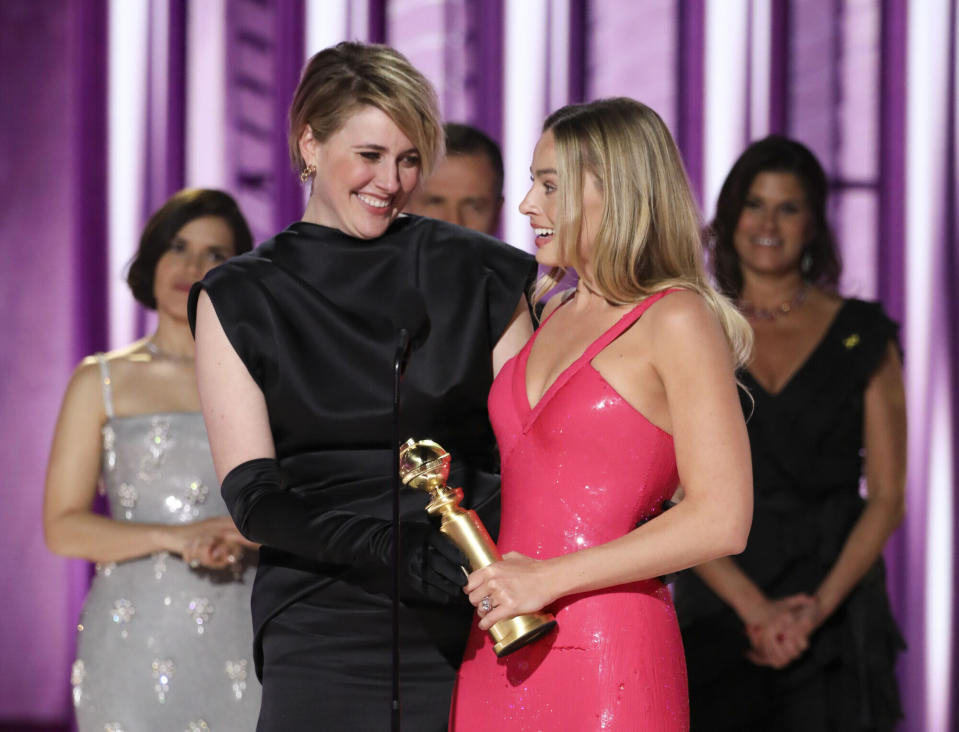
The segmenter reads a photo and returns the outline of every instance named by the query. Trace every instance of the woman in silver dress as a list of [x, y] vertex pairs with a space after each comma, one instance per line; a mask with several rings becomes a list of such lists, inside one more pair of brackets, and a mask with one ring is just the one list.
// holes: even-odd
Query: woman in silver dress
[[[216, 190], [183, 190], [172, 197], [147, 223], [127, 279], [136, 300], [157, 312], [157, 328], [151, 335], [119, 350], [87, 357], [77, 368], [67, 388], [55, 432], [45, 485], [44, 526], [47, 544], [54, 553], [96, 562], [96, 571], [78, 626], [78, 648], [70, 679], [79, 730], [241, 730], [254, 728], [261, 690], [252, 673], [249, 603], [255, 551], [236, 529], [219, 494], [197, 392], [191, 334], [187, 321], [187, 298], [191, 285], [212, 267], [252, 247], [251, 233], [233, 198]], [[110, 516], [100, 515], [94, 508], [98, 488], [107, 498]]]

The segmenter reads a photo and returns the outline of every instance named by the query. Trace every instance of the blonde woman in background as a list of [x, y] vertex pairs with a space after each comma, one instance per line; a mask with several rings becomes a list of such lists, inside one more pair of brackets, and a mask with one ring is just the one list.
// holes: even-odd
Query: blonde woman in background
[[[660, 576], [710, 559], [739, 552], [746, 542], [751, 516], [749, 449], [733, 371], [748, 355], [751, 335], [743, 318], [707, 283], [701, 260], [700, 225], [678, 152], [664, 124], [651, 108], [622, 97], [566, 107], [549, 116], [532, 158], [532, 187], [520, 207], [535, 230], [538, 262], [553, 269], [539, 290], [551, 289], [568, 266], [580, 276], [572, 296], [551, 299], [535, 337], [500, 371], [490, 394], [490, 412], [502, 456], [502, 561], [471, 574], [466, 590], [479, 615], [459, 677], [451, 721], [454, 730], [601, 729], [688, 730], [688, 707], [682, 643], [670, 595]], [[498, 620], [544, 608], [556, 614], [559, 632], [497, 660], [485, 631]], [[674, 509], [658, 514], [681, 481], [686, 496]]]

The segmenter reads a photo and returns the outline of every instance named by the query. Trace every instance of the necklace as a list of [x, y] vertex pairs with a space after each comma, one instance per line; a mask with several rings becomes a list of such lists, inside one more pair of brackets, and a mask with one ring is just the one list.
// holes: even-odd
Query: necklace
[[809, 286], [808, 282], [803, 282], [803, 284], [791, 299], [783, 302], [779, 305], [772, 309], [762, 308], [757, 308], [747, 301], [740, 302], [739, 307], [740, 311], [747, 319], [774, 320], [787, 315], [802, 305], [808, 296]]
[[195, 361], [193, 355], [174, 354], [161, 348], [156, 344], [153, 335], [146, 341], [146, 349], [154, 358], [166, 360], [176, 363], [192, 364]]

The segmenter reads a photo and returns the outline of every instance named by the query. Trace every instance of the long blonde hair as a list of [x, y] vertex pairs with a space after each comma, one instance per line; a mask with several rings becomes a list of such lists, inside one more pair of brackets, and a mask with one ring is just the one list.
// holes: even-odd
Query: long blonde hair
[[[677, 147], [661, 118], [652, 109], [632, 99], [620, 97], [563, 107], [548, 117], [542, 130], [553, 133], [560, 190], [555, 235], [563, 260], [583, 275], [584, 258], [579, 246], [583, 227], [583, 192], [588, 172], [598, 180], [604, 200], [601, 222], [593, 240], [590, 256], [595, 289], [612, 304], [630, 304], [669, 288], [680, 287], [699, 293], [717, 315], [737, 366], [746, 363], [752, 347], [752, 330], [734, 306], [711, 286], [703, 266], [701, 221]], [[537, 300], [557, 285], [565, 271], [556, 267], [538, 280], [533, 297]]]

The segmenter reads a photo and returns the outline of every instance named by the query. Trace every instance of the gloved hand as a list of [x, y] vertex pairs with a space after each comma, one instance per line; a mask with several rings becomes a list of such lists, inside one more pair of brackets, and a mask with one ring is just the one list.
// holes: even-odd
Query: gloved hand
[[[223, 480], [221, 491], [237, 526], [246, 538], [275, 548], [322, 562], [350, 565], [374, 562], [390, 567], [392, 558], [392, 523], [388, 520], [319, 505], [283, 487], [278, 467], [272, 458], [257, 458], [235, 467]], [[460, 566], [470, 569], [468, 560], [448, 538], [428, 523], [405, 521], [400, 524], [400, 546], [401, 598], [450, 604], [468, 601], [461, 588], [466, 584], [466, 574]]]
[[401, 596], [405, 599], [425, 599], [444, 604], [467, 601], [462, 589], [465, 585], [470, 567], [468, 559], [452, 541], [438, 530], [427, 524], [405, 523], [401, 525], [401, 588]]

